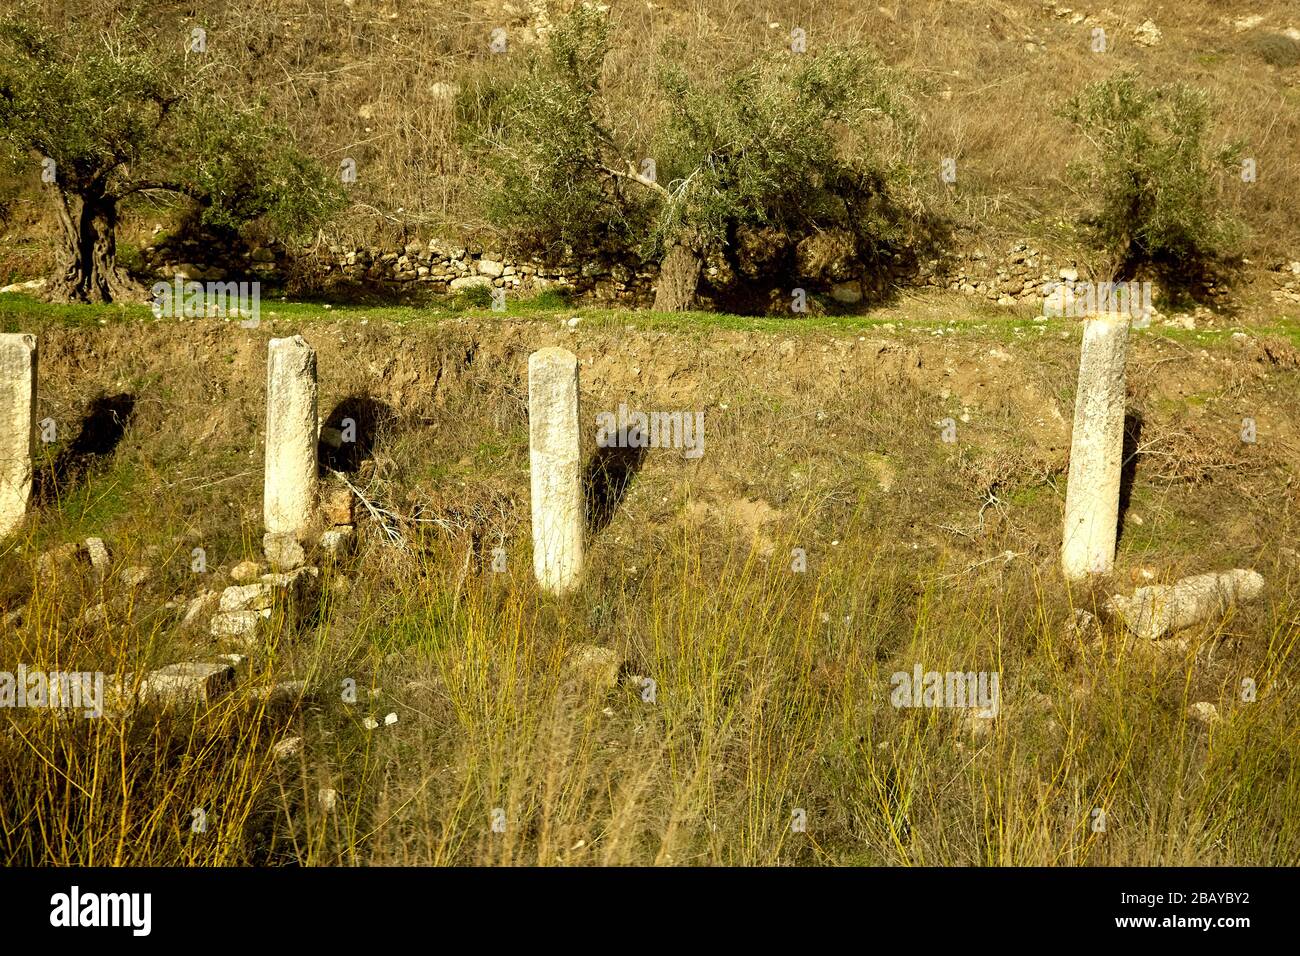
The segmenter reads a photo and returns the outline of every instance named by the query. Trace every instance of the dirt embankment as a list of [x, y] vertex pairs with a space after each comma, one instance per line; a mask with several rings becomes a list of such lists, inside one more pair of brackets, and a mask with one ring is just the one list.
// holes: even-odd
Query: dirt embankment
[[[580, 358], [584, 449], [594, 453], [597, 414], [620, 409], [704, 413], [704, 455], [651, 449], [619, 511], [625, 535], [680, 522], [726, 526], [769, 547], [787, 524], [811, 522], [816, 535], [835, 541], [851, 515], [869, 513], [874, 526], [905, 546], [955, 548], [973, 561], [995, 548], [1052, 559], [1068, 453], [1078, 351], [1078, 328], [936, 335], [933, 330], [768, 333], [726, 330], [658, 331], [641, 328], [629, 323], [451, 320], [428, 326], [348, 321], [266, 322], [252, 330], [221, 321], [48, 328], [41, 336], [40, 414], [74, 427], [97, 396], [128, 394], [134, 398], [133, 420], [123, 440], [139, 462], [133, 494], [155, 500], [211, 487], [222, 495], [217, 503], [188, 506], [187, 528], [203, 522], [201, 508], [219, 508], [233, 527], [256, 528], [260, 507], [266, 341], [298, 332], [317, 348], [322, 420], [363, 402], [382, 411], [385, 434], [367, 437], [374, 454], [392, 460], [385, 492], [400, 511], [459, 508], [478, 500], [510, 513], [510, 534], [522, 533], [527, 501], [527, 355], [536, 348], [560, 344]], [[1211, 544], [1245, 563], [1269, 540], [1280, 546], [1294, 503], [1296, 351], [1284, 343], [1242, 335], [1205, 349], [1140, 333], [1129, 351], [1129, 517], [1119, 565], [1195, 563], [1195, 552]], [[1249, 418], [1255, 441], [1241, 437]]]

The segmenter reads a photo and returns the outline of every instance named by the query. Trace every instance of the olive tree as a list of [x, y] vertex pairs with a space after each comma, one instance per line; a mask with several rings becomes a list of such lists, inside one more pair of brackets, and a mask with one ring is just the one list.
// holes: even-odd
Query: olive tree
[[[589, 248], [601, 244], [634, 247], [660, 264], [655, 309], [676, 312], [694, 307], [705, 258], [726, 245], [738, 226], [769, 226], [796, 237], [831, 223], [845, 225], [869, 239], [880, 239], [899, 225], [900, 209], [889, 193], [904, 179], [911, 128], [905, 108], [893, 92], [893, 77], [867, 50], [834, 47], [815, 54], [781, 51], [702, 80], [671, 64], [660, 68], [655, 102], [615, 105], [603, 81], [610, 36], [608, 18], [595, 7], [581, 6], [552, 29], [544, 48], [531, 53], [517, 74], [502, 82], [482, 81], [462, 93], [462, 115], [472, 123], [492, 175], [488, 212], [528, 244]], [[648, 143], [628, 142], [619, 114], [633, 108], [656, 119]]]
[[1222, 193], [1230, 173], [1239, 169], [1241, 146], [1233, 143], [1213, 145], [1208, 141], [1212, 112], [1206, 93], [1183, 84], [1146, 85], [1132, 72], [1122, 72], [1087, 86], [1069, 100], [1062, 111], [1088, 145], [1084, 159], [1072, 165], [1084, 212], [1082, 220], [1097, 248], [1105, 255], [1115, 276], [1128, 280], [1142, 267], [1152, 267], [1180, 285], [1195, 279], [1230, 251], [1241, 236], [1242, 225], [1223, 208]]
[[188, 55], [180, 42], [152, 46], [144, 42], [139, 24], [128, 23], [111, 32], [87, 35], [73, 25], [54, 30], [30, 16], [11, 14], [0, 19], [0, 149], [13, 159], [39, 164], [41, 178], [51, 191], [60, 229], [60, 270], [51, 283], [51, 297], [67, 301], [102, 302], [148, 297], [116, 261], [116, 233], [124, 202], [142, 194], [177, 196], [195, 205], [201, 223], [230, 230], [261, 217], [274, 229], [294, 232], [336, 209], [342, 192], [318, 165], [294, 149], [286, 133], [262, 121], [254, 105], [240, 106], [209, 88], [198, 60]]

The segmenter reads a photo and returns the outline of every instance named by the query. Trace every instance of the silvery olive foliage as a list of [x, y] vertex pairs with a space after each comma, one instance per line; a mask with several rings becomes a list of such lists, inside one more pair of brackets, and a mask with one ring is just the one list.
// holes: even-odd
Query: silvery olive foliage
[[915, 132], [897, 77], [864, 48], [810, 46], [804, 54], [782, 47], [757, 60], [703, 71], [682, 67], [683, 56], [663, 56], [649, 101], [639, 104], [635, 117], [607, 85], [610, 36], [607, 14], [584, 5], [556, 24], [544, 46], [524, 55], [512, 69], [496, 58], [460, 94], [459, 113], [489, 171], [487, 213], [525, 245], [543, 249], [628, 251], [669, 266], [674, 250], [687, 249], [687, 268], [729, 244], [738, 226], [774, 227], [793, 239], [833, 225], [848, 228], [857, 237], [859, 251], [903, 240], [921, 206], [909, 161]]
[[294, 148], [291, 134], [265, 121], [256, 102], [241, 102], [224, 91], [200, 60], [214, 55], [220, 36], [207, 36], [203, 53], [193, 52], [179, 33], [168, 46], [135, 21], [125, 21], [109, 33], [92, 34], [72, 23], [53, 29], [21, 11], [0, 17], [0, 151], [12, 162], [30, 162], [50, 189], [60, 221], [65, 268], [54, 284], [54, 295], [74, 301], [112, 301], [141, 291], [115, 262], [115, 232], [122, 202], [144, 195], [182, 197], [193, 204], [199, 222], [217, 230], [234, 230], [255, 219], [281, 234], [297, 233], [339, 208], [343, 189], [321, 165]]
[[1193, 278], [1230, 253], [1241, 233], [1241, 224], [1224, 210], [1223, 192], [1241, 161], [1240, 144], [1211, 145], [1208, 140], [1213, 116], [1206, 93], [1184, 84], [1147, 85], [1131, 72], [1123, 72], [1086, 86], [1067, 103], [1063, 111], [1089, 147], [1090, 156], [1073, 167], [1085, 208], [1083, 222], [1095, 243], [1108, 257], [1117, 276], [1127, 279], [1144, 267], [1154, 267], [1172, 278]]

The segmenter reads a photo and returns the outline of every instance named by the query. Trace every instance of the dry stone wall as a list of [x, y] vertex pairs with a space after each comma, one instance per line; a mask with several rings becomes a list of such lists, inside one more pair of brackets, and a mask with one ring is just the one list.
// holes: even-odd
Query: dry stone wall
[[[645, 308], [651, 304], [657, 271], [653, 266], [605, 257], [557, 263], [518, 260], [480, 244], [433, 240], [406, 243], [402, 248], [317, 246], [294, 250], [278, 242], [247, 245], [190, 240], [143, 250], [145, 271], [165, 281], [179, 274], [191, 280], [210, 281], [251, 278], [278, 285], [293, 276], [309, 275], [323, 285], [381, 286], [399, 292], [404, 286], [447, 295], [477, 289], [506, 289], [509, 294], [531, 295], [554, 288], [579, 298]], [[924, 259], [911, 268], [899, 257], [870, 272], [828, 244], [824, 235], [799, 242], [794, 257], [799, 282], [845, 306], [880, 298], [890, 285], [948, 290], [1005, 306], [1042, 301], [1060, 284], [1095, 279], [1078, 262], [1051, 255], [1022, 239], [994, 251], [978, 248], [958, 251], [942, 259]], [[1300, 261], [1270, 263], [1263, 273], [1273, 301], [1300, 302]], [[704, 277], [713, 284], [746, 281], [746, 277], [711, 264]], [[1205, 291], [1212, 298], [1228, 295], [1226, 287], [1212, 285]], [[778, 290], [771, 305], [778, 311], [786, 297]]]
[[656, 271], [605, 258], [566, 263], [543, 263], [513, 260], [500, 251], [473, 244], [457, 244], [436, 239], [409, 243], [399, 250], [377, 246], [333, 247], [294, 253], [280, 243], [235, 249], [219, 259], [204, 259], [202, 244], [196, 243], [145, 251], [146, 268], [160, 279], [169, 279], [178, 273], [196, 281], [218, 281], [244, 276], [268, 282], [281, 282], [293, 275], [307, 272], [324, 285], [413, 286], [435, 293], [454, 294], [477, 289], [502, 289], [527, 295], [555, 289], [601, 301], [616, 301], [631, 305], [649, 305]]

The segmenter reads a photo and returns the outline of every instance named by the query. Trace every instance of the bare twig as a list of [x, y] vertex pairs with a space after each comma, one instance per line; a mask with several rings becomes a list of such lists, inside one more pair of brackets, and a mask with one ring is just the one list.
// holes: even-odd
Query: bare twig
[[402, 520], [401, 516], [372, 502], [341, 472], [330, 469], [331, 473], [345, 484], [362, 504], [373, 519], [379, 524], [390, 544], [405, 551], [410, 551], [409, 546], [396, 524]]

